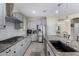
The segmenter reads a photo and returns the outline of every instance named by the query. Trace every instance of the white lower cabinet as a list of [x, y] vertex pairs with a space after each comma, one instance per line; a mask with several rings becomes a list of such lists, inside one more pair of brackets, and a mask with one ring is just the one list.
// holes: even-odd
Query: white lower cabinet
[[54, 56], [54, 55], [51, 49], [47, 43], [47, 52], [48, 56]]
[[31, 42], [28, 42], [28, 38], [27, 41], [25, 38], [23, 45], [24, 43], [23, 48], [25, 51], [27, 49], [29, 45], [27, 45]]
[[0, 56], [9, 56], [10, 55], [11, 57], [11, 49], [7, 49], [7, 50], [1, 53]]
[[20, 47], [21, 43], [20, 41], [19, 43], [17, 43], [15, 47], [15, 52], [16, 50], [15, 56], [20, 56], [21, 54], [20, 55], [21, 50], [20, 52], [21, 48], [21, 45]]
[[27, 46], [24, 45], [30, 42], [25, 43], [28, 39], [25, 38], [25, 39], [19, 42], [16, 46], [16, 56], [23, 56], [25, 51], [27, 47]]
[[27, 38], [26, 38], [21, 41], [17, 43], [3, 52], [1, 54], [0, 52], [0, 56], [23, 56], [25, 51], [29, 45], [31, 41], [32, 40], [30, 40]]
[[10, 56], [15, 56], [16, 52], [16, 47], [15, 49], [16, 45], [15, 45], [10, 48], [11, 50], [11, 55], [7, 55]]
[[0, 52], [0, 56], [14, 56], [15, 46], [9, 48], [8, 49], [1, 53]]
[[[26, 39], [23, 40], [23, 41], [22, 40], [20, 45], [20, 56], [24, 55], [24, 53], [26, 49], [25, 50], [26, 46], [25, 46], [25, 41]], [[25, 48], [24, 47], [25, 47]]]

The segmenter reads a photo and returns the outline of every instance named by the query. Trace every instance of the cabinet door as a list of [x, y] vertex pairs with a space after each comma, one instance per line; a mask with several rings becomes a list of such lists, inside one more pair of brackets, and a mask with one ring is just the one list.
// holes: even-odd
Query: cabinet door
[[16, 56], [16, 51], [17, 53], [16, 48], [16, 44], [10, 48], [11, 50], [11, 56]]
[[54, 56], [54, 55], [51, 49], [47, 43], [47, 50], [48, 56]]
[[15, 47], [16, 52], [16, 56], [22, 56], [24, 52], [25, 51], [23, 47], [24, 47], [24, 41], [25, 43], [24, 38], [23, 40], [16, 44], [16, 49]]
[[20, 56], [21, 54], [20, 55], [21, 50], [20, 52], [21, 48], [20, 43], [22, 42], [18, 42], [16, 45], [15, 50], [16, 51], [15, 56]]
[[0, 3], [0, 29], [4, 27], [2, 26], [5, 25], [5, 3]]
[[24, 55], [25, 49], [25, 44], [24, 46], [25, 41], [24, 38], [23, 40], [17, 43], [12, 51], [12, 55], [19, 56], [20, 56]]
[[27, 48], [31, 42], [31, 38], [29, 37], [28, 36], [26, 43]]
[[23, 40], [20, 45], [21, 46], [20, 53], [22, 55], [24, 55], [25, 49], [26, 48], [25, 45], [25, 40]]
[[[26, 50], [27, 49], [27, 45], [26, 47], [27, 43], [27, 38], [25, 38], [24, 41], [23, 46], [24, 44], [23, 49]], [[25, 52], [25, 51], [24, 50], [24, 52]]]
[[[28, 49], [31, 42], [31, 39], [29, 38], [30, 39], [26, 38], [25, 37], [23, 49], [25, 53], [27, 49]], [[24, 56], [24, 53], [23, 54]]]

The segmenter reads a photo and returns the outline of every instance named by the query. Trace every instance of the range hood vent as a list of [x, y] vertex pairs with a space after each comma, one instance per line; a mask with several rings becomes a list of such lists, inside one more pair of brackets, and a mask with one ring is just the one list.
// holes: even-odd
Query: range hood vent
[[5, 18], [7, 22], [16, 23], [24, 23], [21, 21], [15, 17], [11, 16], [6, 16]]
[[13, 3], [6, 3], [6, 16], [12, 16], [13, 9], [14, 5]]

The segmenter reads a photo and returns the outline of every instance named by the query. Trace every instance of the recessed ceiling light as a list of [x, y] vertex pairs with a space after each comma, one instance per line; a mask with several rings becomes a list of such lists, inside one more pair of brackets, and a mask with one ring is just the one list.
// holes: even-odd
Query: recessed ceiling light
[[34, 10], [31, 12], [34, 14], [37, 12]]
[[58, 6], [60, 6], [64, 3], [59, 3]]
[[60, 11], [56, 10], [56, 14], [60, 13], [58, 12]]
[[46, 11], [47, 10], [43, 10], [44, 14]]
[[64, 20], [67, 21], [71, 21], [69, 20]]

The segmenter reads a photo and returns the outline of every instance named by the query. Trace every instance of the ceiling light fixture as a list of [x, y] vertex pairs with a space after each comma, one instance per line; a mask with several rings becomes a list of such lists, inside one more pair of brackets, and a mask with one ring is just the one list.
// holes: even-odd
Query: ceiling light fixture
[[57, 3], [58, 10], [56, 10], [56, 14], [60, 13], [59, 12], [60, 7], [62, 4], [63, 3], [59, 3], [58, 5]]
[[64, 3], [59, 3], [58, 6], [60, 6]]
[[69, 20], [64, 20], [67, 21], [71, 21]]
[[60, 13], [58, 12], [60, 11], [56, 10], [56, 14]]
[[34, 14], [37, 12], [35, 10], [31, 12]]
[[43, 10], [44, 14], [46, 11], [47, 10]]

